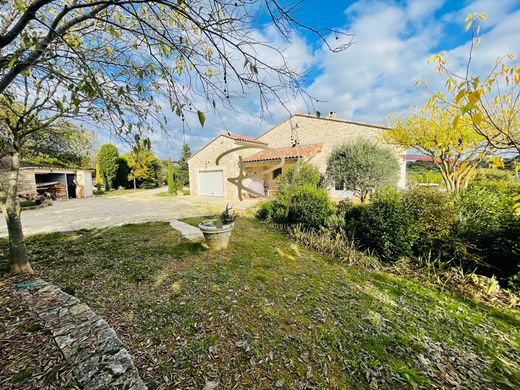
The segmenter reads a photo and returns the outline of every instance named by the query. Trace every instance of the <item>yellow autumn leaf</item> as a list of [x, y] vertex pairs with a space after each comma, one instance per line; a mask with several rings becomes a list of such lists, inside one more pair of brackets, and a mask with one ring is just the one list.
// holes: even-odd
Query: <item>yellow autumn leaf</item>
[[482, 21], [486, 21], [487, 17], [487, 14], [483, 13], [482, 12], [479, 16], [479, 17]]
[[453, 128], [457, 128], [459, 124], [459, 118], [461, 117], [457, 116], [456, 116], [453, 121], [452, 124]]
[[465, 30], [466, 31], [468, 31], [471, 26], [473, 22], [471, 19], [470, 21], [466, 23]]
[[469, 102], [471, 105], [475, 105], [480, 99], [480, 93], [477, 91], [471, 92], [468, 98]]
[[459, 103], [460, 100], [465, 96], [467, 91], [464, 89], [462, 90], [457, 94], [455, 98], [455, 102], [456, 104]]
[[475, 125], [479, 127], [482, 122], [482, 115], [480, 113], [476, 113], [472, 116], [472, 120]]

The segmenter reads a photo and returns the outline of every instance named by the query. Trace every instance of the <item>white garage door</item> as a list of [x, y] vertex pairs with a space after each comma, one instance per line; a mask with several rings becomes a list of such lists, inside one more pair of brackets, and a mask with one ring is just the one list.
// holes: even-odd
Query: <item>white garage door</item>
[[223, 170], [216, 170], [214, 171], [199, 171], [199, 187], [201, 195], [212, 196], [217, 196], [224, 197], [224, 185]]

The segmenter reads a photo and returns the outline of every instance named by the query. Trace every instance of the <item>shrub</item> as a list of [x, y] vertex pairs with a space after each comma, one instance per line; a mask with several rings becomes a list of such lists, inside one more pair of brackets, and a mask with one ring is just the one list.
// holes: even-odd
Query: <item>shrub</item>
[[380, 188], [388, 186], [394, 186], [398, 183], [400, 167], [397, 157], [393, 150], [381, 146], [368, 140], [360, 139], [350, 144], [345, 144], [335, 149], [331, 154], [327, 163], [327, 174], [328, 178], [336, 183], [344, 183], [347, 190], [354, 191], [361, 201], [365, 200], [369, 193]]
[[318, 189], [308, 185], [296, 188], [293, 195], [288, 217], [288, 223], [299, 223], [311, 228], [319, 228], [326, 225], [327, 219], [331, 217], [335, 211], [334, 205], [330, 200], [327, 193], [324, 189]]
[[491, 182], [495, 182], [499, 181], [506, 182], [513, 182], [514, 178], [513, 173], [510, 171], [502, 169], [484, 168], [479, 168], [476, 172], [474, 179], [473, 178], [474, 183], [485, 184]]
[[432, 256], [436, 258], [441, 257], [451, 257], [450, 239], [455, 223], [455, 212], [452, 200], [450, 196], [447, 192], [441, 192], [436, 189], [421, 187], [417, 187], [409, 190], [405, 196], [405, 202], [414, 222], [414, 228], [416, 235], [416, 239], [413, 247], [415, 254], [424, 258]]
[[285, 215], [285, 205], [277, 200], [272, 200], [268, 201], [264, 201], [259, 203], [256, 209], [255, 216], [258, 219], [265, 222], [286, 223], [284, 213]]
[[[317, 188], [320, 182], [320, 174], [317, 168], [312, 165], [306, 163], [302, 163], [299, 170], [298, 175], [296, 179], [296, 184], [295, 189], [303, 186], [309, 186]], [[279, 187], [279, 192], [287, 192], [291, 186], [295, 169], [295, 166], [291, 166], [286, 170], [276, 179]]]
[[377, 256], [386, 261], [395, 261], [402, 257], [411, 255], [415, 237], [413, 219], [403, 200], [403, 195], [395, 189], [387, 189], [376, 193], [372, 202], [365, 206], [353, 208], [350, 215], [346, 217], [355, 221], [347, 221], [348, 228], [363, 248], [373, 250]]
[[157, 187], [157, 184], [155, 182], [147, 181], [143, 181], [139, 186], [139, 188], [144, 189], [152, 189]]
[[517, 272], [517, 268], [520, 263], [520, 217], [514, 214], [510, 187], [483, 185], [475, 183], [454, 199], [457, 211], [457, 234], [467, 242], [473, 244], [476, 248], [476, 254], [480, 256], [487, 267], [483, 270], [490, 274], [496, 274], [502, 277], [510, 276]]
[[409, 176], [409, 180], [411, 183], [415, 183], [419, 184], [421, 183], [434, 184], [439, 184], [439, 186], [444, 183], [441, 175], [439, 172], [431, 171], [423, 171], [425, 172], [421, 172], [410, 174]]

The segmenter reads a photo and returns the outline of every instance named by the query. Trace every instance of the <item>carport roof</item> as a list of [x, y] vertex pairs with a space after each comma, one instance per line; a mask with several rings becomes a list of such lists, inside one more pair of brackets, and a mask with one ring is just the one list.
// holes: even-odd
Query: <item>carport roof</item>
[[28, 166], [23, 166], [19, 169], [24, 170], [33, 170], [41, 172], [42, 171], [47, 171], [50, 173], [70, 172], [85, 171], [94, 171], [93, 169], [75, 168], [60, 167], [42, 166], [32, 166], [26, 165]]
[[254, 162], [265, 161], [280, 160], [282, 157], [288, 159], [293, 159], [301, 157], [310, 157], [321, 151], [323, 144], [311, 144], [309, 145], [305, 145], [293, 147], [282, 148], [267, 150], [263, 150], [247, 157], [242, 161], [247, 162]]

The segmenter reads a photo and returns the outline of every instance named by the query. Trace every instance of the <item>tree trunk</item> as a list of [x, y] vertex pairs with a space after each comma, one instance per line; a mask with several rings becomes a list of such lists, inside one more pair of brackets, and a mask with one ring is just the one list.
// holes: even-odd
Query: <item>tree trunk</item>
[[133, 189], [136, 190], [136, 180], [134, 177], [133, 182]]
[[10, 271], [13, 273], [34, 273], [28, 259], [27, 249], [26, 248], [20, 216], [21, 210], [17, 197], [17, 188], [20, 165], [20, 154], [17, 150], [10, 155], [11, 160], [10, 169], [7, 181], [7, 185], [5, 198], [2, 204], [2, 211], [5, 217], [8, 229], [9, 243], [9, 252], [8, 256], [10, 264]]

